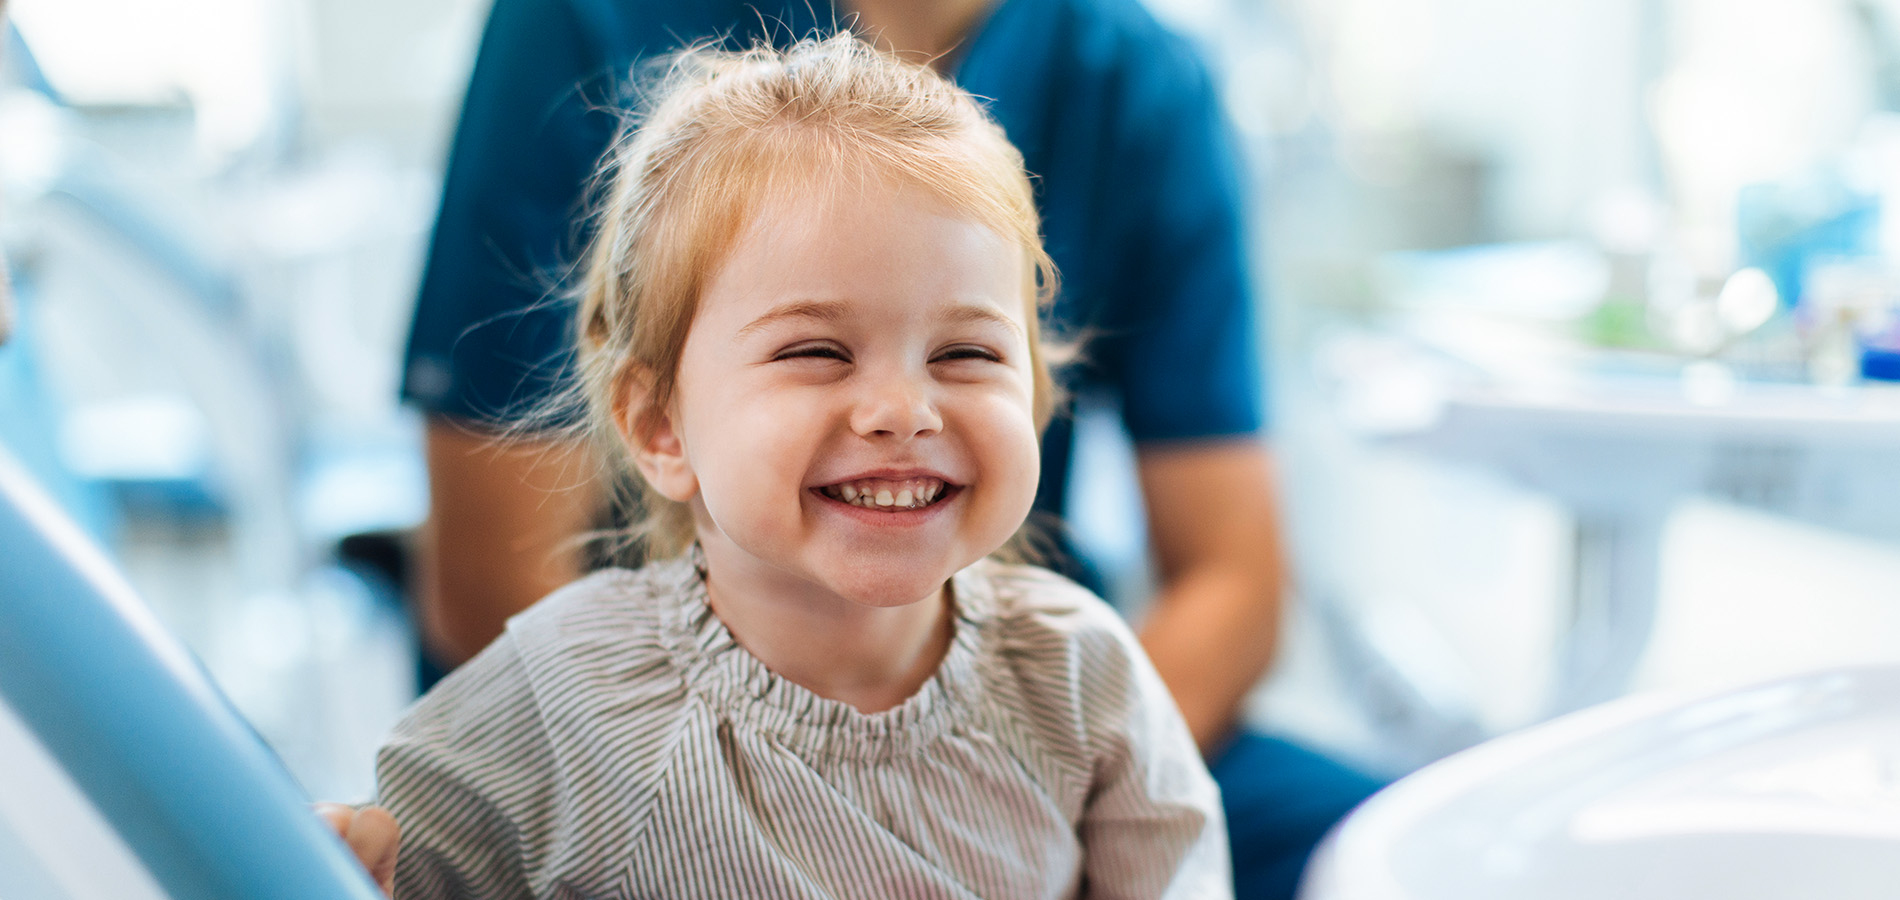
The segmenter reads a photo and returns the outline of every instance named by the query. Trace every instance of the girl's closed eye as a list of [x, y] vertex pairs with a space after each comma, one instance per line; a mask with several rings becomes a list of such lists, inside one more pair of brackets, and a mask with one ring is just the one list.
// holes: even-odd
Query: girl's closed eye
[[772, 361], [807, 360], [849, 362], [850, 358], [847, 352], [836, 344], [825, 342], [800, 343], [783, 349], [773, 355]]
[[970, 344], [959, 344], [948, 347], [941, 351], [933, 358], [932, 362], [951, 362], [968, 360], [994, 362], [1004, 362], [1002, 354], [985, 346]]

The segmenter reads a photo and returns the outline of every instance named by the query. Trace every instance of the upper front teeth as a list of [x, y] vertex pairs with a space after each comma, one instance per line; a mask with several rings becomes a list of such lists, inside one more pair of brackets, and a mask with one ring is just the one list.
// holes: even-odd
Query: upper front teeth
[[944, 485], [941, 480], [926, 478], [893, 482], [877, 480], [831, 486], [821, 489], [828, 495], [852, 504], [867, 508], [916, 508], [927, 505], [938, 497]]

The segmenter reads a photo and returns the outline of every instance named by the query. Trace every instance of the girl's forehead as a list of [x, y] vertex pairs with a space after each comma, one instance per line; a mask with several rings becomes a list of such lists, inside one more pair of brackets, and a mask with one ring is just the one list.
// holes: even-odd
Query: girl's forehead
[[[698, 191], [705, 202], [689, 201], [684, 210], [698, 209], [702, 227], [690, 229], [714, 240], [699, 257], [694, 322], [706, 319], [710, 304], [805, 292], [805, 299], [824, 298], [851, 275], [897, 269], [920, 279], [948, 278], [958, 266], [1008, 273], [1007, 312], [1033, 331], [1038, 299], [1036, 271], [1042, 258], [1031, 206], [1025, 218], [1007, 202], [1006, 189], [979, 166], [949, 166], [921, 176], [903, 164], [842, 161], [820, 166], [812, 154], [769, 152], [751, 159], [750, 172], [735, 169]], [[900, 238], [921, 233], [929, 239], [905, 241]], [[1004, 293], [992, 287], [985, 293], [1001, 298]]]
[[[750, 321], [781, 307], [809, 313], [802, 318], [842, 320], [849, 306], [868, 316], [930, 320], [948, 308], [985, 307], [1025, 329], [1035, 304], [1029, 252], [992, 228], [914, 189], [892, 187], [866, 192], [817, 192], [786, 198], [761, 207], [706, 276], [698, 319], [715, 319], [728, 328], [749, 329]], [[978, 317], [956, 313], [971, 321]]]

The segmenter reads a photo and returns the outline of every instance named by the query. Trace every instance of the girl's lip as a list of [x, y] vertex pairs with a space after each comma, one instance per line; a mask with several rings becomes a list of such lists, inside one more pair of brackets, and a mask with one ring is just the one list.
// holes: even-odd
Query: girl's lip
[[861, 481], [899, 481], [923, 479], [933, 479], [941, 482], [947, 487], [962, 487], [960, 483], [937, 471], [924, 469], [878, 469], [830, 479], [811, 486], [815, 489], [830, 487]]

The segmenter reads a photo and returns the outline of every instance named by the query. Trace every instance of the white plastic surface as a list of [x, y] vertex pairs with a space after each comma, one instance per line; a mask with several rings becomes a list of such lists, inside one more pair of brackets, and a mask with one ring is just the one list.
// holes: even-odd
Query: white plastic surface
[[0, 699], [0, 900], [164, 900], [166, 896], [146, 869], [8, 705]]
[[1817, 673], [1696, 700], [1641, 698], [1608, 704], [1481, 745], [1412, 774], [1370, 800], [1329, 839], [1310, 869], [1303, 900], [1444, 900], [1616, 898], [1631, 900], [1824, 898], [1850, 900], [1900, 897], [1900, 669], [1880, 668]]

